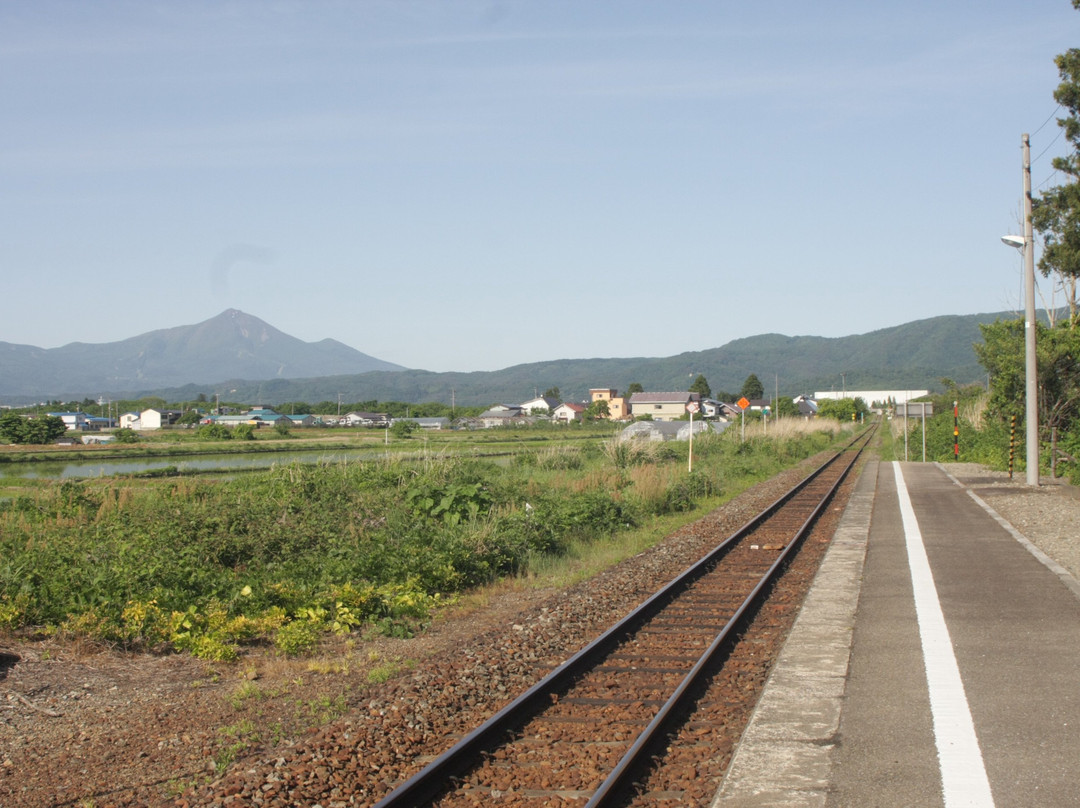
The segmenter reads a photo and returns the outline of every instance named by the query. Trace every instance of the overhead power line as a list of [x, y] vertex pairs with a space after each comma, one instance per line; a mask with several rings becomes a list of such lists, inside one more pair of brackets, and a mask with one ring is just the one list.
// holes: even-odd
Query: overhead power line
[[1050, 122], [1050, 120], [1054, 119], [1061, 107], [1059, 103], [1054, 111], [1050, 115], [1032, 134], [1036, 134]]

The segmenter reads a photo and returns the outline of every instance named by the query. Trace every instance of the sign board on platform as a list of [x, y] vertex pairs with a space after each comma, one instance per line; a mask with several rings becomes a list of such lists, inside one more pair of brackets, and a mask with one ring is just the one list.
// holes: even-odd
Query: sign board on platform
[[894, 417], [921, 418], [930, 417], [934, 415], [932, 402], [906, 402], [902, 403], [898, 402], [895, 406], [895, 412]]

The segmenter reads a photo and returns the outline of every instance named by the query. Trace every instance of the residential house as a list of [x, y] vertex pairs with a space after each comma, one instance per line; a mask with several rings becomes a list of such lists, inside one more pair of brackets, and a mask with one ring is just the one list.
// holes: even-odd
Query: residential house
[[74, 412], [56, 412], [46, 413], [50, 416], [60, 417], [68, 431], [98, 431], [116, 426], [111, 418], [91, 415], [80, 411]]
[[513, 426], [533, 423], [536, 419], [525, 414], [520, 407], [503, 405], [495, 405], [475, 418], [483, 428], [492, 428], [502, 426]]
[[63, 421], [68, 431], [84, 431], [89, 429], [89, 417], [86, 413], [79, 411], [74, 412], [50, 412], [46, 415], [59, 418]]
[[546, 410], [550, 415], [559, 404], [558, 400], [548, 397], [541, 396], [525, 402], [520, 405], [520, 409], [528, 415], [533, 415], [535, 410]]
[[708, 419], [716, 419], [729, 420], [738, 415], [740, 411], [736, 405], [709, 398], [704, 398], [701, 402], [701, 416]]
[[607, 402], [608, 412], [608, 417], [612, 420], [627, 420], [630, 416], [630, 412], [626, 398], [618, 396], [617, 390], [608, 388], [596, 388], [589, 391], [591, 404], [599, 401], [603, 401]]
[[344, 425], [353, 426], [361, 426], [375, 428], [385, 428], [390, 425], [391, 419], [387, 413], [362, 412], [350, 412], [341, 418]]
[[793, 401], [801, 417], [808, 419], [816, 416], [818, 412], [818, 402], [812, 397], [805, 395], [801, 395], [794, 398]]
[[586, 407], [580, 404], [565, 402], [555, 407], [552, 411], [552, 416], [554, 420], [558, 422], [569, 423], [581, 420]]
[[630, 398], [630, 414], [637, 419], [648, 414], [653, 420], [662, 421], [669, 421], [679, 419], [688, 415], [687, 405], [691, 403], [700, 405], [701, 397], [697, 392], [681, 391], [683, 392], [646, 392], [634, 393]]

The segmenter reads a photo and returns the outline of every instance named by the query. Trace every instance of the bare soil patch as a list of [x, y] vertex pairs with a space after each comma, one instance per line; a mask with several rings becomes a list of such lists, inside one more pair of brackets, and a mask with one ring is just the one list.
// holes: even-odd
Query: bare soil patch
[[441, 651], [465, 645], [469, 638], [506, 624], [511, 617], [553, 593], [510, 583], [495, 587], [446, 612], [428, 631], [413, 639], [328, 640], [314, 657], [286, 659], [269, 649], [252, 649], [238, 663], [208, 663], [183, 655], [158, 656], [126, 654], [85, 644], [54, 640], [31, 642], [0, 640], [0, 804], [6, 807], [168, 805], [183, 791], [218, 778], [225, 769], [264, 755], [270, 748], [293, 743], [353, 708], [370, 686]]

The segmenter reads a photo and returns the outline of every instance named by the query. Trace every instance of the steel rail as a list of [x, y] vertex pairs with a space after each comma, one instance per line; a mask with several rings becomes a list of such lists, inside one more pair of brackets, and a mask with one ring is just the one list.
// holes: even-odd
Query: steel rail
[[[447, 784], [474, 766], [478, 756], [502, 743], [507, 732], [518, 727], [551, 703], [551, 695], [565, 689], [639, 627], [660, 611], [692, 582], [705, 574], [728, 549], [781, 509], [861, 440], [864, 446], [870, 433], [863, 433], [698, 560], [603, 633], [564, 662], [376, 803], [373, 808], [411, 808], [428, 803], [445, 790]], [[587, 806], [601, 806], [609, 795], [618, 790], [626, 773], [663, 725], [687, 691], [709, 660], [700, 660], [662, 709], [663, 718], [658, 714], [644, 731], [650, 736], [645, 740], [640, 737], [596, 792]], [[749, 607], [749, 600], [759, 597], [798, 541], [792, 539], [750, 595], [720, 633], [726, 636]], [[801, 536], [815, 520], [854, 463], [854, 458], [799, 530]], [[710, 659], [725, 640], [718, 636], [705, 653]]]
[[[755, 605], [782, 570], [790, 556], [810, 531], [823, 510], [831, 500], [858, 458], [857, 451], [838, 477], [753, 589], [720, 631], [704, 653], [600, 786], [586, 804], [584, 808], [603, 808], [611, 804], [616, 796], [625, 791], [639, 777], [633, 773], [644, 755], [661, 737], [670, 721], [682, 708], [689, 695], [710, 668], [714, 656], [731, 638], [732, 633], [740, 625], [745, 614]], [[840, 452], [823, 467], [822, 471], [844, 453]]]

